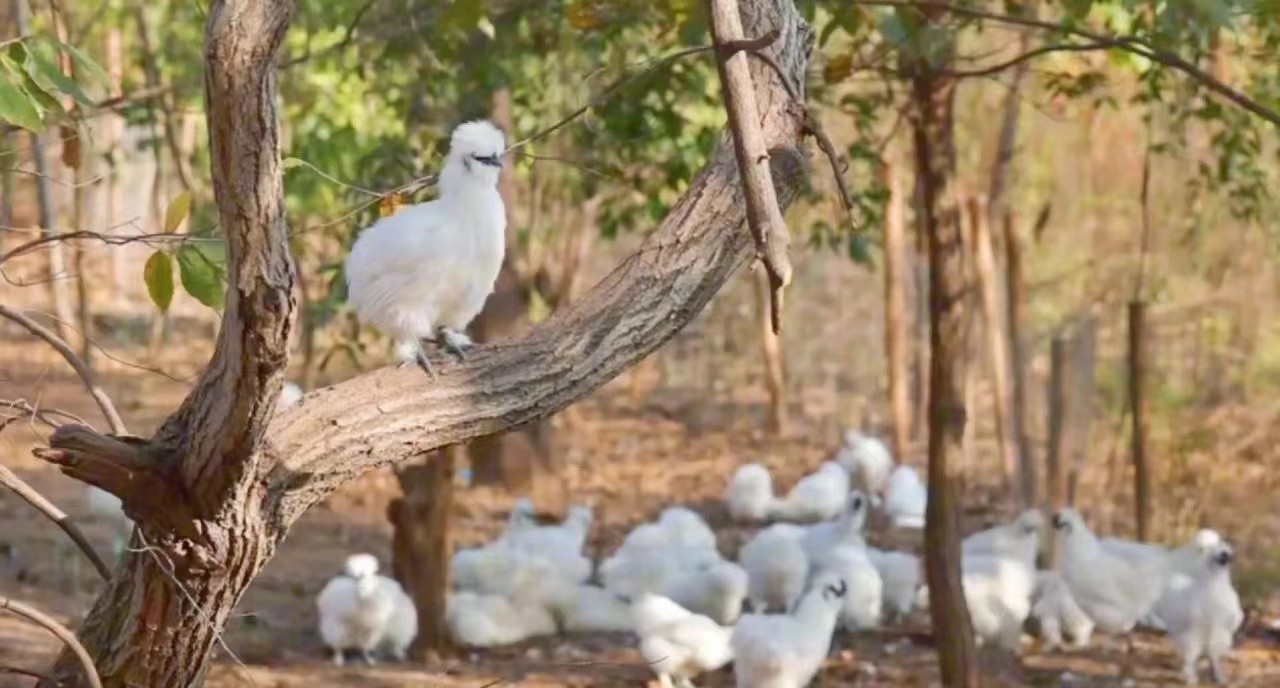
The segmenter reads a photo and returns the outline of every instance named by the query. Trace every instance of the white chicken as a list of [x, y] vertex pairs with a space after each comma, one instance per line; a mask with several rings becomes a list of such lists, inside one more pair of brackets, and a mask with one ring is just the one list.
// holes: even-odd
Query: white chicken
[[810, 525], [803, 528], [802, 535], [802, 544], [812, 564], [820, 564], [824, 556], [835, 548], [841, 546], [865, 546], [864, 531], [870, 504], [866, 496], [854, 489], [844, 500], [844, 509], [835, 520]]
[[924, 529], [927, 500], [927, 490], [918, 473], [913, 467], [903, 464], [893, 469], [886, 483], [883, 509], [890, 519], [891, 524], [896, 528], [913, 529]]
[[775, 498], [771, 474], [765, 466], [756, 463], [740, 466], [734, 473], [726, 489], [725, 500], [730, 517], [737, 522], [761, 522], [768, 519], [774, 507]]
[[665, 597], [653, 594], [642, 594], [631, 605], [633, 627], [639, 639], [639, 649], [643, 658], [657, 676], [662, 688], [692, 688], [692, 677], [721, 668], [734, 659], [731, 641], [734, 629], [720, 625], [711, 619], [694, 613]]
[[557, 625], [549, 610], [539, 601], [464, 591], [449, 594], [446, 605], [446, 625], [453, 640], [459, 644], [468, 647], [487, 648], [513, 644], [535, 637], [556, 634]]
[[970, 535], [962, 541], [962, 552], [966, 555], [981, 555], [1006, 553], [1009, 547], [1025, 547], [1028, 536], [1034, 535], [1037, 543], [1046, 525], [1046, 520], [1042, 512], [1033, 508], [1023, 512], [1012, 522], [997, 525]]
[[626, 602], [603, 588], [591, 585], [580, 584], [572, 586], [557, 586], [547, 596], [547, 606], [559, 622], [561, 629], [567, 632], [628, 632], [633, 630], [630, 607]]
[[784, 498], [776, 502], [773, 509], [773, 516], [780, 520], [798, 523], [807, 523], [823, 521], [834, 518], [843, 511], [850, 488], [849, 474], [837, 463], [827, 460], [816, 471], [801, 478]]
[[376, 558], [368, 554], [356, 554], [347, 558], [344, 575], [331, 579], [318, 595], [316, 603], [319, 614], [319, 632], [326, 645], [332, 650], [334, 663], [341, 666], [344, 662], [344, 650], [358, 650], [365, 662], [371, 665], [375, 663], [373, 651], [386, 641], [392, 641], [397, 658], [402, 658], [404, 649], [416, 634], [416, 613], [414, 613], [411, 632], [407, 617], [404, 613], [404, 603], [409, 600], [398, 583], [390, 579], [377, 575], [378, 565]]
[[717, 549], [717, 540], [714, 532], [700, 515], [686, 507], [676, 506], [664, 509], [659, 516], [657, 523], [668, 535], [668, 546], [679, 548], [704, 549], [713, 551]]
[[641, 524], [629, 533], [619, 548], [599, 565], [599, 580], [605, 588], [624, 599], [633, 600], [642, 593], [661, 593], [680, 575], [719, 563], [721, 558], [716, 547], [715, 536], [697, 514], [688, 509], [678, 508], [665, 510], [656, 522]]
[[1172, 550], [1160, 545], [1130, 541], [1117, 538], [1104, 538], [1100, 540], [1102, 547], [1110, 552], [1127, 558], [1142, 566], [1162, 568], [1166, 575], [1163, 592], [1152, 611], [1141, 619], [1139, 624], [1161, 630], [1166, 629], [1163, 617], [1164, 608], [1179, 598], [1203, 569], [1204, 557], [1214, 547], [1223, 542], [1221, 535], [1214, 530], [1203, 529], [1198, 531], [1180, 548]]
[[1232, 647], [1234, 635], [1241, 625], [1244, 617], [1239, 598], [1232, 584], [1230, 570], [1234, 554], [1230, 546], [1223, 541], [1209, 548], [1202, 558], [1202, 566], [1189, 587], [1169, 604], [1164, 614], [1168, 634], [1182, 659], [1182, 668], [1185, 680], [1190, 684], [1198, 683], [1198, 661], [1204, 656], [1209, 662], [1212, 679], [1219, 684], [1226, 683], [1221, 659]]
[[850, 631], [870, 630], [878, 627], [881, 621], [883, 608], [883, 580], [864, 547], [849, 545], [841, 545], [824, 554], [821, 565], [824, 570], [834, 573], [847, 583], [848, 588], [843, 600], [840, 621], [842, 627]]
[[890, 621], [899, 621], [907, 617], [914, 610], [918, 592], [921, 586], [922, 572], [919, 558], [915, 555], [898, 551], [886, 551], [868, 547], [865, 551], [881, 576], [883, 597], [882, 606], [885, 617]]
[[737, 688], [802, 688], [816, 675], [830, 650], [831, 641], [848, 589], [847, 584], [831, 571], [814, 577], [813, 587], [802, 597], [793, 614], [747, 614], [740, 619], [733, 633], [731, 642], [735, 658], [734, 670]]
[[1037, 575], [1031, 614], [1037, 619], [1041, 636], [1047, 648], [1051, 650], [1063, 646], [1065, 636], [1071, 640], [1071, 647], [1078, 649], [1085, 647], [1089, 644], [1094, 626], [1093, 622], [1075, 600], [1060, 573], [1056, 571], [1039, 571]]
[[727, 625], [735, 622], [740, 615], [749, 587], [749, 576], [742, 566], [728, 561], [718, 561], [674, 576], [661, 590], [661, 594], [694, 613], [706, 616], [719, 623]]
[[843, 466], [853, 478], [855, 482], [865, 493], [874, 498], [882, 493], [895, 463], [891, 453], [881, 440], [852, 428], [844, 433], [842, 446], [835, 460]]
[[1152, 609], [1162, 594], [1167, 573], [1162, 561], [1133, 559], [1107, 551], [1088, 528], [1079, 513], [1073, 509], [1065, 509], [1054, 515], [1053, 522], [1061, 556], [1060, 567], [1063, 578], [1076, 601], [1100, 629], [1114, 633], [1127, 633]]
[[414, 360], [433, 377], [435, 373], [422, 345], [423, 340], [439, 341], [447, 351], [460, 358], [471, 343], [464, 329], [479, 314], [496, 281], [505, 254], [505, 209], [497, 187], [505, 145], [504, 133], [486, 120], [461, 124], [452, 133], [449, 150], [439, 177], [439, 198], [428, 203], [412, 205], [378, 221], [359, 235], [345, 264], [349, 301], [361, 320], [393, 338], [402, 364]]
[[742, 547], [739, 553], [739, 562], [748, 574], [748, 598], [752, 610], [758, 613], [770, 611], [785, 612], [792, 610], [804, 591], [810, 568], [809, 559], [802, 544], [803, 530], [796, 526], [788, 524], [777, 524], [758, 533]]

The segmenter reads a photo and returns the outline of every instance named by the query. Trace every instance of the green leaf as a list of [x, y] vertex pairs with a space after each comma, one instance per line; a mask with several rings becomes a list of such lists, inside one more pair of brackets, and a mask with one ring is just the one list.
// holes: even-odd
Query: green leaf
[[36, 101], [26, 93], [16, 80], [21, 78], [4, 70], [0, 70], [0, 119], [37, 133], [43, 129], [41, 113]]
[[94, 107], [95, 103], [89, 98], [75, 81], [63, 74], [56, 64], [37, 52], [31, 52], [29, 64], [34, 65], [35, 69], [32, 76], [47, 89], [52, 88], [70, 97], [83, 107], [88, 108]]
[[190, 193], [184, 191], [171, 200], [170, 204], [166, 210], [164, 222], [164, 231], [168, 233], [173, 233], [187, 218], [189, 214], [191, 205], [191, 198]]
[[172, 301], [174, 290], [172, 259], [170, 255], [163, 251], [156, 251], [148, 259], [144, 268], [144, 279], [149, 293], [154, 303], [161, 312], [167, 312]]
[[70, 54], [75, 64], [77, 74], [94, 81], [103, 86], [107, 85], [110, 80], [105, 71], [95, 62], [74, 46], [59, 41], [55, 41], [63, 50]]
[[210, 251], [200, 248], [193, 244], [185, 244], [177, 253], [180, 279], [186, 292], [208, 307], [218, 309], [223, 305], [225, 293], [225, 270], [220, 262], [216, 262]]
[[[14, 51], [10, 50], [9, 56], [0, 53], [0, 63], [14, 79], [17, 86], [27, 94], [36, 104], [42, 115], [46, 112], [52, 112], [63, 113], [63, 108], [57, 98], [34, 79], [23, 63], [14, 58]], [[27, 54], [24, 49], [21, 53], [24, 60]]]

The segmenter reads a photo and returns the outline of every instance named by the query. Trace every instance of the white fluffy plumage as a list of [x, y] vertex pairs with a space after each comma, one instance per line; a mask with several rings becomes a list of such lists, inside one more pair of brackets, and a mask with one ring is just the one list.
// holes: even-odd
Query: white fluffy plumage
[[444, 346], [458, 355], [471, 343], [463, 331], [481, 310], [498, 276], [505, 250], [505, 210], [497, 186], [506, 139], [501, 131], [486, 120], [464, 123], [454, 130], [439, 180], [439, 197], [431, 202], [408, 206], [394, 215], [382, 218], [359, 235], [346, 261], [348, 299], [361, 320], [395, 339], [397, 355], [403, 362], [415, 361], [431, 372], [421, 341], [443, 339]]
[[889, 476], [884, 489], [884, 510], [895, 528], [924, 529], [927, 503], [927, 490], [918, 473], [913, 467], [903, 464], [893, 469]]
[[922, 583], [922, 572], [919, 558], [915, 555], [905, 552], [880, 550], [868, 547], [865, 551], [880, 575], [882, 582], [882, 607], [885, 617], [892, 622], [905, 618], [914, 610], [918, 592]]
[[289, 408], [295, 405], [301, 400], [304, 395], [303, 391], [297, 384], [290, 382], [285, 382], [282, 387], [278, 399], [277, 406], [277, 410], [281, 410]]
[[855, 482], [867, 495], [874, 496], [881, 494], [894, 467], [895, 462], [887, 446], [879, 439], [852, 428], [844, 433], [842, 446], [837, 454], [836, 459], [848, 472], [853, 478]]
[[805, 523], [824, 521], [834, 518], [842, 512], [845, 507], [845, 500], [850, 491], [850, 481], [848, 472], [837, 463], [827, 460], [816, 471], [801, 478], [784, 498], [776, 502], [772, 511], [774, 517], [788, 522]]
[[1073, 597], [1099, 628], [1112, 633], [1127, 633], [1152, 610], [1162, 593], [1168, 572], [1161, 559], [1130, 558], [1105, 549], [1075, 509], [1065, 509], [1054, 515], [1053, 522], [1061, 556], [1060, 569]]
[[1198, 663], [1201, 656], [1208, 660], [1213, 680], [1220, 684], [1226, 682], [1221, 659], [1232, 647], [1234, 635], [1241, 625], [1244, 617], [1239, 598], [1231, 582], [1230, 567], [1235, 554], [1226, 542], [1218, 542], [1202, 554], [1200, 571], [1196, 574], [1191, 585], [1165, 608], [1164, 615], [1168, 635], [1181, 657], [1184, 677], [1188, 684], [1198, 683]]
[[814, 577], [813, 586], [801, 599], [793, 614], [746, 614], [739, 620], [732, 637], [732, 646], [735, 658], [734, 670], [737, 688], [800, 688], [808, 684], [817, 673], [830, 650], [831, 641], [843, 604], [848, 585], [833, 572], [825, 572]]
[[333, 653], [334, 664], [341, 665], [344, 661], [343, 651], [357, 650], [368, 664], [374, 664], [373, 652], [381, 645], [388, 643], [395, 658], [401, 659], [417, 631], [417, 620], [412, 601], [397, 582], [377, 574], [378, 564], [376, 558], [368, 554], [356, 554], [347, 558], [344, 574], [330, 580], [317, 598], [320, 636]]
[[734, 623], [741, 614], [743, 603], [749, 589], [749, 575], [740, 565], [727, 561], [720, 561], [683, 572], [669, 580], [660, 593], [692, 612], [708, 617], [717, 623], [726, 625]]
[[644, 593], [661, 593], [682, 575], [718, 563], [721, 559], [716, 546], [715, 535], [701, 518], [689, 509], [678, 507], [665, 510], [655, 522], [641, 524], [630, 532], [616, 551], [599, 565], [599, 580], [605, 588], [627, 600], [632, 600]]
[[840, 621], [842, 627], [850, 631], [870, 630], [880, 626], [883, 608], [883, 581], [866, 548], [853, 545], [840, 545], [825, 554], [822, 560], [824, 569], [837, 575], [849, 585], [843, 600]]
[[1165, 572], [1164, 589], [1158, 601], [1149, 614], [1145, 615], [1138, 623], [1160, 630], [1165, 630], [1164, 613], [1167, 606], [1175, 603], [1203, 569], [1204, 557], [1215, 547], [1223, 542], [1221, 535], [1214, 530], [1202, 529], [1193, 534], [1183, 546], [1173, 550], [1157, 544], [1136, 542], [1117, 538], [1104, 538], [1099, 541], [1105, 550], [1128, 559], [1146, 568], [1160, 568]]
[[459, 644], [467, 647], [486, 648], [514, 644], [533, 637], [556, 634], [557, 630], [555, 619], [541, 602], [466, 591], [451, 593], [446, 602], [446, 624], [452, 639]]
[[1028, 536], [1034, 535], [1038, 544], [1046, 525], [1046, 520], [1042, 512], [1035, 508], [1026, 510], [1011, 522], [1000, 524], [967, 536], [962, 542], [962, 553], [968, 555], [1008, 554], [1013, 547], [1018, 552], [1028, 544]]
[[633, 630], [630, 607], [626, 602], [603, 588], [592, 585], [580, 584], [572, 586], [558, 586], [548, 597], [548, 608], [558, 620], [562, 630], [568, 632], [628, 632]]
[[769, 518], [774, 506], [775, 496], [773, 490], [772, 476], [766, 467], [758, 463], [751, 463], [739, 467], [734, 473], [726, 489], [725, 500], [730, 517], [737, 522], [753, 523], [765, 521]]
[[864, 531], [870, 505], [868, 498], [859, 491], [854, 490], [845, 497], [843, 510], [834, 521], [828, 521], [807, 526], [802, 531], [802, 544], [811, 562], [816, 565], [820, 565], [825, 555], [840, 546], [865, 546]]
[[686, 688], [692, 688], [692, 678], [705, 672], [716, 670], [732, 661], [734, 656], [731, 641], [734, 629], [720, 625], [710, 618], [692, 612], [666, 597], [652, 594], [642, 594], [632, 604], [631, 609], [633, 626], [638, 637], [640, 654], [657, 676], [662, 688], [672, 688], [677, 685]]
[[1085, 647], [1089, 644], [1094, 626], [1093, 622], [1075, 600], [1060, 573], [1056, 571], [1038, 571], [1033, 596], [1032, 616], [1037, 619], [1042, 639], [1049, 650], [1064, 646], [1064, 637], [1070, 639], [1071, 647], [1078, 649]]
[[748, 597], [752, 610], [759, 613], [768, 611], [785, 612], [793, 609], [804, 591], [810, 568], [809, 560], [802, 544], [803, 530], [791, 524], [777, 524], [759, 532], [739, 550], [739, 563], [748, 572]]

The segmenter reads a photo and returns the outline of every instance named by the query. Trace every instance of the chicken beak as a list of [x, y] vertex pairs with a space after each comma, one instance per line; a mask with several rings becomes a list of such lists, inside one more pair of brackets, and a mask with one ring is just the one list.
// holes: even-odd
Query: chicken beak
[[502, 168], [502, 160], [500, 154], [495, 154], [487, 156], [473, 156], [476, 161], [488, 166], [499, 168]]

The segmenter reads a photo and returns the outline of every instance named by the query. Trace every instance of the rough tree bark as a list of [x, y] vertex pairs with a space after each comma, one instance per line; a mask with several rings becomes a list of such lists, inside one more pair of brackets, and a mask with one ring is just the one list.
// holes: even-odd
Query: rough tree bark
[[766, 389], [769, 397], [769, 430], [776, 436], [783, 436], [787, 431], [787, 419], [785, 373], [780, 334], [773, 330], [770, 312], [770, 284], [768, 274], [761, 268], [752, 275], [760, 330], [761, 352], [764, 365]]
[[1128, 304], [1128, 351], [1130, 416], [1132, 420], [1131, 445], [1131, 458], [1134, 468], [1134, 482], [1135, 516], [1138, 540], [1146, 541], [1150, 535], [1151, 499], [1149, 466], [1147, 459], [1147, 419], [1145, 395], [1147, 359], [1145, 321], [1146, 303], [1135, 299]]
[[452, 533], [449, 526], [453, 503], [453, 486], [457, 453], [457, 445], [430, 454], [424, 463], [405, 466], [395, 471], [404, 495], [388, 504], [388, 517], [394, 528], [392, 547], [394, 577], [403, 584], [416, 603], [419, 633], [410, 649], [416, 659], [435, 659], [446, 653], [450, 647], [446, 623], [445, 607], [449, 582], [449, 562], [452, 552]]
[[[205, 674], [211, 650], [236, 603], [296, 520], [309, 506], [362, 473], [548, 416], [609, 381], [675, 335], [752, 255], [752, 238], [745, 225], [743, 197], [731, 148], [722, 144], [665, 220], [630, 257], [589, 293], [516, 341], [478, 347], [464, 363], [448, 364], [434, 381], [415, 370], [380, 369], [310, 394], [298, 405], [274, 416], [296, 309], [293, 265], [284, 218], [275, 78], [275, 58], [294, 8], [288, 0], [236, 3], [214, 0], [206, 21], [206, 84], [214, 193], [228, 245], [228, 291], [216, 351], [194, 390], [152, 438], [112, 437], [81, 426], [62, 426], [36, 454], [61, 466], [65, 473], [115, 493], [138, 525], [139, 548], [131, 548], [79, 630], [107, 686], [198, 686]], [[804, 118], [770, 70], [752, 61], [753, 80], [781, 203], [793, 201], [806, 173], [805, 157], [799, 150]], [[743, 22], [751, 36], [777, 29], [781, 38], [767, 50], [800, 92], [814, 36], [790, 0], [755, 0], [742, 4]], [[82, 686], [73, 657], [63, 654], [42, 686]]]
[[[965, 304], [970, 286], [966, 283], [965, 257], [960, 216], [953, 187], [956, 163], [953, 136], [954, 79], [946, 76], [954, 47], [949, 44], [935, 48], [932, 55], [907, 56], [905, 69], [911, 75], [912, 121], [916, 169], [920, 188], [920, 224], [928, 245], [930, 333], [928, 424], [928, 495], [925, 540], [925, 570], [930, 593], [930, 611], [943, 684], [949, 688], [977, 688], [978, 680], [971, 624], [961, 585], [958, 533], [958, 476], [955, 463], [962, 455], [966, 421], [964, 390], [968, 335]], [[930, 9], [924, 12], [933, 21]]]
[[1018, 234], [1013, 214], [1007, 211], [1002, 218], [1005, 254], [1006, 284], [1007, 293], [1006, 300], [1010, 359], [1011, 402], [1012, 406], [1011, 421], [1013, 434], [1018, 446], [1020, 493], [1027, 495], [1029, 505], [1038, 503], [1038, 481], [1036, 456], [1032, 447], [1028, 428], [1027, 381], [1027, 363], [1026, 344], [1022, 335], [1022, 330], [1025, 319], [1025, 284], [1022, 266], [1021, 240]]
[[889, 400], [893, 430], [893, 443], [894, 455], [903, 461], [908, 455], [912, 434], [912, 414], [910, 394], [909, 347], [912, 310], [907, 309], [906, 294], [908, 275], [905, 219], [906, 199], [901, 176], [887, 161], [882, 168], [888, 195], [883, 233], [885, 309], [885, 348], [888, 373]]
[[[1069, 452], [1068, 447], [1069, 435], [1068, 410], [1071, 406], [1067, 381], [1068, 377], [1068, 338], [1059, 332], [1052, 338], [1050, 353], [1050, 375], [1047, 402], [1047, 425], [1048, 433], [1046, 451], [1045, 507], [1049, 513], [1054, 513], [1066, 506], [1065, 458]], [[1050, 568], [1056, 566], [1058, 555], [1055, 538], [1050, 538], [1047, 543], [1047, 563]]]

